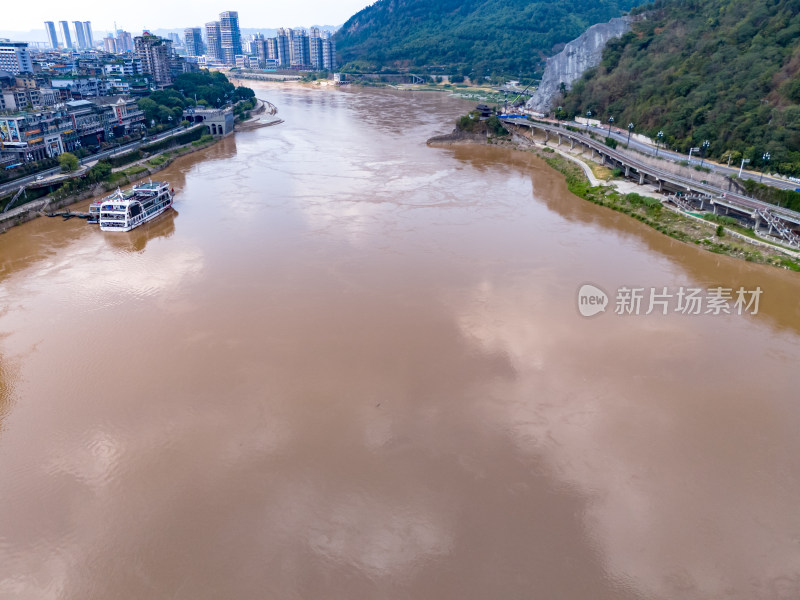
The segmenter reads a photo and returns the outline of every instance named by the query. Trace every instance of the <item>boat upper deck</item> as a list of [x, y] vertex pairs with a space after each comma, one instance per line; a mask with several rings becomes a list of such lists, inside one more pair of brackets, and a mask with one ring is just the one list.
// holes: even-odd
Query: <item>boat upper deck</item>
[[153, 182], [151, 181], [146, 183], [135, 185], [133, 189], [135, 191], [146, 191], [157, 192], [164, 189], [169, 187], [169, 184], [166, 182]]

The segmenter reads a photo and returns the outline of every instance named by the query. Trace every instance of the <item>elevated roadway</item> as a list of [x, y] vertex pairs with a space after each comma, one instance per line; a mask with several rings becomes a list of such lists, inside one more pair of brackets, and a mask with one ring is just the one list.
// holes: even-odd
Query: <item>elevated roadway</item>
[[623, 169], [626, 177], [632, 178], [642, 184], [649, 183], [657, 186], [659, 190], [685, 194], [697, 194], [708, 197], [711, 206], [720, 206], [743, 213], [757, 221], [759, 217], [759, 211], [774, 214], [782, 220], [792, 224], [793, 230], [800, 225], [800, 213], [746, 196], [739, 193], [719, 188], [713, 185], [675, 174], [638, 160], [630, 155], [613, 149], [583, 133], [540, 122], [517, 118], [504, 120], [503, 122], [530, 129], [532, 133], [537, 130], [543, 132], [546, 141], [554, 138], [559, 145], [564, 142], [569, 143], [572, 149], [577, 144], [591, 151], [593, 157], [597, 154], [603, 162]]

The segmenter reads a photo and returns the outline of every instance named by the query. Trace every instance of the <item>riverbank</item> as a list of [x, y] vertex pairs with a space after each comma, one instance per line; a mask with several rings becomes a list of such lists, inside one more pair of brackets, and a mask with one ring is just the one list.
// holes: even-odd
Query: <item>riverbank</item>
[[[406, 92], [435, 92], [444, 93], [456, 98], [482, 103], [501, 104], [510, 98], [491, 87], [487, 87], [472, 85], [428, 82], [420, 84], [404, 83], [393, 83], [389, 81], [367, 80], [356, 79], [346, 82], [346, 87], [369, 89], [382, 88]], [[295, 77], [282, 75], [239, 73], [234, 75], [228, 74], [232, 82], [237, 79], [255, 81], [268, 84], [275, 84], [283, 86], [296, 86], [300, 88], [339, 87], [341, 86], [330, 79], [305, 80], [299, 76]]]
[[[51, 193], [36, 200], [29, 202], [0, 215], [0, 233], [43, 215], [109, 192], [118, 187], [123, 187], [150, 177], [171, 165], [176, 158], [204, 149], [216, 143], [220, 138], [205, 134], [201, 138], [179, 146], [148, 155], [134, 162], [112, 169], [105, 179], [85, 188], [77, 190], [64, 189], [73, 181], [79, 181], [83, 172], [74, 174], [63, 186]], [[266, 114], [275, 116], [278, 108], [267, 100], [258, 100], [258, 104], [253, 110], [249, 119], [236, 122], [235, 131], [245, 131], [280, 124], [282, 119], [263, 121], [261, 116]]]
[[219, 139], [205, 134], [199, 139], [183, 145], [157, 152], [125, 166], [112, 169], [108, 176], [103, 180], [78, 190], [68, 189], [72, 183], [80, 181], [80, 175], [69, 179], [63, 186], [51, 193], [36, 200], [29, 202], [0, 215], [0, 233], [48, 213], [109, 192], [115, 188], [129, 185], [149, 177], [169, 166], [176, 158], [208, 147], [216, 143]]
[[551, 167], [564, 175], [570, 192], [586, 200], [625, 214], [658, 231], [679, 241], [701, 247], [711, 252], [758, 263], [800, 272], [800, 253], [759, 239], [752, 239], [745, 233], [724, 224], [681, 212], [666, 204], [664, 197], [651, 186], [634, 184], [625, 180], [614, 180], [610, 170], [603, 166], [560, 149], [537, 143], [521, 136], [488, 136], [484, 133], [470, 133], [456, 129], [451, 133], [430, 138], [426, 143], [436, 146], [448, 146], [464, 144], [486, 144], [503, 146], [517, 151], [533, 153], [542, 159]]

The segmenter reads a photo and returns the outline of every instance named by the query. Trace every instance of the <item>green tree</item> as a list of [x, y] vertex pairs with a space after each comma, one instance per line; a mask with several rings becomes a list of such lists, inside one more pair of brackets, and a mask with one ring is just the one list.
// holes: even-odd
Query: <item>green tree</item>
[[87, 179], [93, 183], [98, 182], [106, 178], [112, 171], [112, 165], [105, 161], [100, 161], [87, 172]]
[[143, 111], [145, 115], [145, 119], [148, 124], [153, 120], [158, 120], [158, 114], [159, 106], [157, 102], [149, 98], [142, 98], [137, 101], [138, 108]]
[[61, 168], [62, 172], [72, 172], [78, 169], [79, 163], [78, 158], [73, 154], [69, 152], [64, 152], [58, 156], [58, 161]]
[[733, 164], [738, 163], [742, 158], [742, 153], [736, 150], [728, 150], [721, 155], [721, 159], [724, 161], [729, 161]]
[[167, 107], [163, 105], [159, 105], [157, 112], [157, 119], [156, 119], [159, 123], [166, 124], [172, 119], [174, 119], [173, 112]]
[[248, 100], [255, 97], [255, 93], [252, 89], [242, 86], [238, 86], [235, 90], [235, 96], [236, 100]]

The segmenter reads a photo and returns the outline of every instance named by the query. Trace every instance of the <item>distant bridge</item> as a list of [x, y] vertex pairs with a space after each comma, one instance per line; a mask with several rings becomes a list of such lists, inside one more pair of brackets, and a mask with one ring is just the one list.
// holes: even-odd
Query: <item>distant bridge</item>
[[349, 72], [345, 73], [348, 77], [353, 76], [366, 79], [388, 83], [390, 82], [410, 84], [421, 84], [425, 83], [425, 77], [410, 73], [364, 73]]

